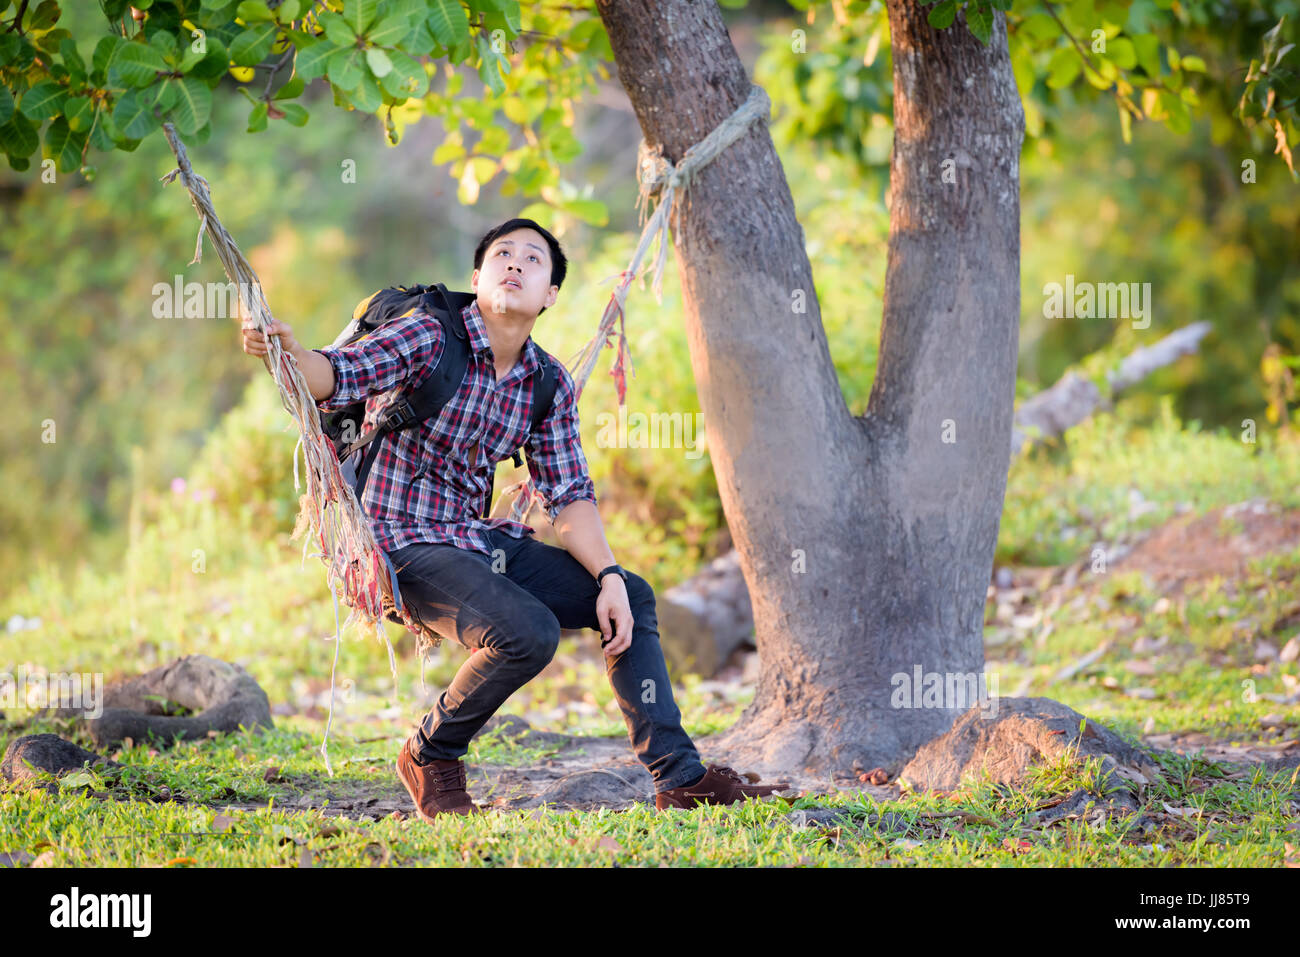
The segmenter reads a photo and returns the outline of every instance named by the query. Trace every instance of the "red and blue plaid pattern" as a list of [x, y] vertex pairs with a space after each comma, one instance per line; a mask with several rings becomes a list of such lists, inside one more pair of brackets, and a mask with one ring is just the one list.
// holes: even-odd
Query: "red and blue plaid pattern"
[[[563, 507], [576, 500], [597, 501], [580, 440], [575, 385], [569, 372], [557, 361], [558, 379], [552, 410], [536, 432], [529, 437], [534, 386], [540, 377], [543, 352], [529, 336], [517, 364], [498, 382], [487, 332], [476, 301], [462, 311], [470, 338], [470, 356], [464, 382], [437, 417], [385, 437], [370, 470], [362, 502], [380, 547], [390, 552], [412, 543], [447, 543], [491, 555], [486, 530], [496, 527], [519, 539], [533, 531], [532, 527], [505, 518], [481, 519], [488, 506], [489, 484], [496, 464], [524, 445], [533, 481], [552, 520]], [[345, 347], [316, 349], [332, 363], [336, 385], [333, 395], [316, 403], [322, 411], [335, 411], [366, 397], [365, 429], [370, 429], [398, 392], [418, 388], [441, 358], [445, 330], [435, 317], [419, 311], [391, 322]]]

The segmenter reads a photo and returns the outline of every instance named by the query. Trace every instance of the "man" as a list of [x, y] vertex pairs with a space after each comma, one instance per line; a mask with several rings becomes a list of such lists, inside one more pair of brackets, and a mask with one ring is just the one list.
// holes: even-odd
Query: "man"
[[[529, 335], [539, 315], [555, 303], [567, 270], [567, 260], [556, 238], [531, 219], [512, 219], [488, 231], [475, 250], [471, 287], [477, 298], [463, 310], [472, 356], [459, 390], [439, 415], [385, 439], [372, 467], [363, 500], [378, 542], [395, 564], [401, 596], [433, 631], [453, 638], [473, 652], [399, 754], [396, 767], [422, 818], [480, 811], [467, 793], [463, 757], [471, 739], [514, 691], [541, 672], [556, 652], [561, 628], [601, 630], [607, 670], [636, 755], [654, 779], [657, 809], [728, 803], [767, 795], [788, 785], [752, 786], [728, 766], [704, 765], [680, 722], [658, 636], [654, 593], [644, 578], [619, 568], [607, 542], [580, 441], [575, 384], [561, 362], [551, 412], [530, 435], [533, 390], [542, 373], [543, 352]], [[320, 409], [328, 411], [401, 387], [416, 389], [439, 362], [445, 333], [437, 319], [417, 310], [344, 347], [305, 350], [288, 326], [276, 321], [269, 330], [294, 357]], [[531, 527], [503, 518], [485, 519], [494, 465], [521, 446], [562, 548], [537, 541]], [[265, 337], [246, 326], [243, 349], [252, 355], [266, 355]]]

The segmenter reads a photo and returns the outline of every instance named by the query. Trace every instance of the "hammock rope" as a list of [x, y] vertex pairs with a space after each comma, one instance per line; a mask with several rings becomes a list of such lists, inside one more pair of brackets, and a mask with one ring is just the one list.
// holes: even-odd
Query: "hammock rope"
[[[416, 637], [423, 689], [425, 657], [430, 649], [439, 645], [443, 637], [431, 631], [405, 603], [397, 607], [398, 588], [364, 511], [351, 486], [342, 477], [332, 443], [321, 429], [318, 408], [294, 359], [281, 345], [278, 337], [267, 337], [268, 351], [265, 361], [279, 392], [282, 405], [298, 426], [299, 438], [294, 451], [294, 490], [300, 490], [298, 459], [302, 453], [306, 484], [293, 537], [315, 530], [316, 557], [323, 559], [335, 609], [335, 653], [331, 676], [329, 717], [320, 751], [330, 777], [334, 776], [327, 749], [335, 699], [335, 678], [342, 633], [355, 619], [371, 626], [387, 648], [396, 702], [398, 689], [395, 655], [383, 623], [392, 611]], [[632, 370], [625, 329], [626, 295], [655, 237], [660, 238], [657, 258], [653, 267], [653, 291], [662, 305], [661, 281], [670, 239], [669, 227], [674, 203], [679, 194], [685, 194], [698, 171], [743, 135], [756, 119], [769, 120], [770, 100], [760, 87], [753, 84], [748, 100], [672, 165], [642, 138], [638, 147], [639, 192], [637, 204], [644, 229], [629, 266], [614, 277], [618, 279], [596, 333], [568, 364], [579, 397], [596, 366], [601, 348], [618, 346], [612, 370], [620, 406], [626, 404], [626, 373]], [[192, 169], [184, 146], [171, 123], [163, 123], [164, 132], [178, 166], [160, 179], [164, 186], [180, 179], [200, 220], [192, 264], [201, 262], [205, 234], [216, 253], [228, 278], [235, 283], [244, 312], [258, 331], [266, 331], [273, 319], [257, 275], [217, 216], [207, 181]], [[504, 489], [503, 496], [518, 491], [509, 517], [520, 522], [542, 498], [530, 478]], [[340, 625], [338, 608], [340, 593], [353, 612]], [[306, 533], [302, 563], [314, 538]], [[659, 205], [647, 219], [647, 208], [657, 199]]]

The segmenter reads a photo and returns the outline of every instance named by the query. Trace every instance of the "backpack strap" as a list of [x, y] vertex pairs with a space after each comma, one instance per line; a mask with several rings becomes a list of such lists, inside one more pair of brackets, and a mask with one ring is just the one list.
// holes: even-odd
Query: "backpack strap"
[[437, 366], [412, 394], [400, 394], [384, 411], [377, 426], [346, 449], [343, 458], [368, 444], [365, 455], [357, 471], [355, 494], [360, 501], [369, 472], [383, 439], [389, 434], [406, 429], [437, 415], [458, 390], [465, 376], [469, 359], [469, 337], [461, 311], [474, 297], [470, 294], [448, 292], [441, 282], [426, 290], [422, 302], [425, 309], [442, 324], [444, 331], [444, 347]]
[[[441, 282], [430, 286], [401, 287], [404, 292], [422, 293], [421, 306], [442, 324], [445, 333], [443, 350], [436, 367], [412, 394], [399, 394], [383, 412], [377, 425], [345, 449], [340, 455], [341, 461], [365, 446], [366, 451], [356, 472], [355, 491], [357, 501], [361, 500], [366, 481], [383, 439], [389, 434], [404, 430], [438, 415], [460, 388], [467, 370], [470, 352], [469, 337], [462, 312], [476, 297], [474, 293], [449, 292]], [[559, 377], [554, 361], [543, 353], [541, 375], [534, 389], [529, 434], [538, 430], [551, 411]], [[490, 512], [494, 492], [495, 471], [490, 476], [487, 507]], [[524, 465], [519, 449], [511, 455], [516, 468]]]

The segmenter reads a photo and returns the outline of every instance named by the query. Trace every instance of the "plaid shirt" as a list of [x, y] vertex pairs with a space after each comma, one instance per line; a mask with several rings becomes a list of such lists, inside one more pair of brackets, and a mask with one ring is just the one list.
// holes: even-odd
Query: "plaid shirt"
[[[497, 463], [524, 445], [532, 478], [552, 521], [563, 507], [576, 500], [597, 501], [580, 441], [575, 384], [563, 364], [556, 362], [558, 380], [551, 412], [530, 437], [533, 386], [540, 377], [543, 352], [529, 336], [518, 362], [499, 382], [486, 329], [476, 301], [462, 310], [471, 348], [463, 384], [437, 417], [384, 437], [368, 477], [362, 501], [380, 547], [390, 552], [412, 543], [447, 543], [491, 555], [486, 530], [495, 527], [519, 539], [535, 529], [505, 518], [480, 519], [488, 507], [489, 484]], [[435, 367], [443, 351], [444, 329], [437, 319], [420, 310], [390, 323], [346, 346], [313, 350], [328, 358], [337, 383], [331, 396], [316, 402], [321, 411], [335, 411], [366, 397], [365, 430], [370, 428], [397, 393], [417, 389]]]

